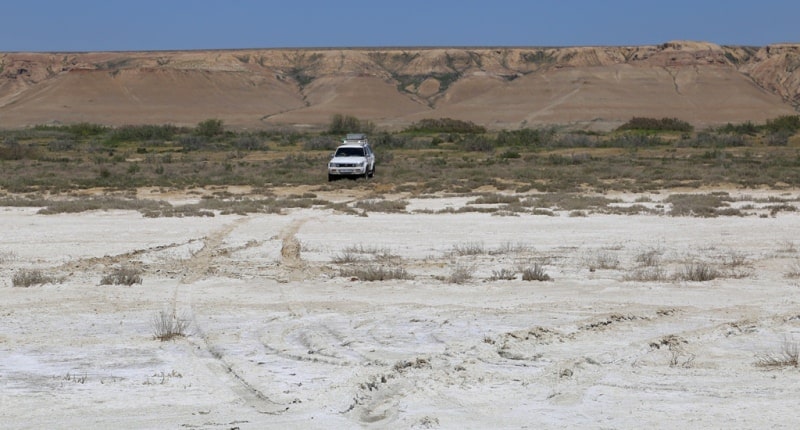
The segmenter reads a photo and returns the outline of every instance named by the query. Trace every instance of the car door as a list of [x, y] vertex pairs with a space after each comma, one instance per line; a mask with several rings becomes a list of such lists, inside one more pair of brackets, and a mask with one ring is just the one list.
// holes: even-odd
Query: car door
[[366, 151], [368, 165], [370, 166], [371, 171], [374, 167], [375, 162], [375, 158], [374, 154], [369, 145], [365, 145], [365, 153]]

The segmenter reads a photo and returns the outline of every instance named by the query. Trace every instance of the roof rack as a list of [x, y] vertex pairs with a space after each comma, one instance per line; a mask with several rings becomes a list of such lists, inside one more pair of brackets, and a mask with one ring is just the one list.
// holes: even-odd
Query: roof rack
[[360, 133], [348, 133], [343, 141], [343, 143], [368, 144], [368, 140], [366, 134]]

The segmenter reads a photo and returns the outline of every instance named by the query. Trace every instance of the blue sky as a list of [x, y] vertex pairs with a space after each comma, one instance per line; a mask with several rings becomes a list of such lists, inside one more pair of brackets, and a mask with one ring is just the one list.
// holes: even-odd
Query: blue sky
[[26, 0], [2, 2], [2, 23], [0, 27], [0, 51], [99, 51], [263, 48], [296, 47], [445, 46], [530, 46], [627, 45], [657, 44], [672, 40], [698, 40], [721, 44], [762, 46], [772, 43], [800, 41], [800, 0], [693, 0], [652, 1], [646, 0], [482, 0], [301, 0], [266, 1], [244, 0], [213, 1], [209, 0]]

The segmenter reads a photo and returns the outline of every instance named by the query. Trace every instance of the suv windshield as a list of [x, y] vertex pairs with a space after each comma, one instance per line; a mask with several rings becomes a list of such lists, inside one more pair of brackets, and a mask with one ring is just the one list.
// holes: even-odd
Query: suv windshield
[[363, 148], [353, 147], [346, 147], [342, 148], [338, 148], [335, 154], [336, 157], [352, 157], [357, 156], [361, 157], [365, 156]]

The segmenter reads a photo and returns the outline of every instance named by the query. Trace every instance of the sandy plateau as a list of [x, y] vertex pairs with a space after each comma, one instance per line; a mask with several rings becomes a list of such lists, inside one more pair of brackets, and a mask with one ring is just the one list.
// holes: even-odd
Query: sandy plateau
[[[191, 218], [146, 218], [134, 211], [104, 211], [41, 216], [35, 208], [0, 208], [0, 420], [2, 428], [186, 428], [218, 429], [305, 428], [797, 428], [800, 370], [782, 361], [800, 342], [800, 214], [792, 211], [741, 217], [694, 218], [659, 215], [545, 215], [497, 216], [486, 213], [434, 213], [439, 209], [464, 205], [462, 199], [411, 199], [406, 213], [370, 213], [365, 218], [320, 208], [286, 210], [283, 214], [227, 215]], [[187, 336], [164, 342], [154, 339], [153, 319], [163, 311], [188, 323]], [[130, 286], [100, 285], [100, 280], [112, 267], [128, 263], [142, 269], [143, 283]], [[404, 269], [411, 278], [368, 282], [342, 272], [361, 267]], [[30, 287], [12, 286], [15, 272], [39, 268], [59, 281]], [[677, 276], [693, 263], [713, 270], [717, 277], [700, 283]], [[523, 281], [518, 268], [538, 264], [550, 281]], [[460, 283], [448, 282], [459, 269], [472, 276]], [[513, 279], [496, 279], [502, 270], [515, 273]], [[661, 270], [660, 280], [643, 275]], [[797, 190], [773, 195], [797, 197]]]

